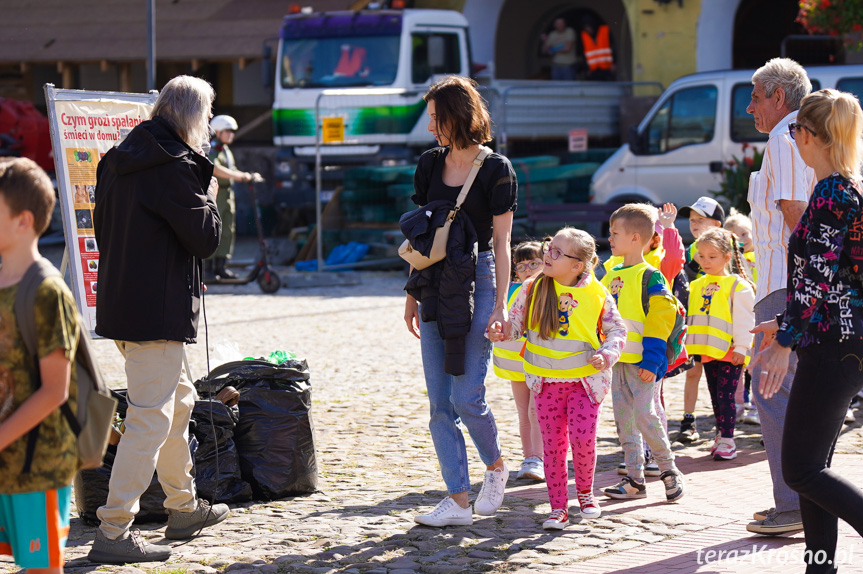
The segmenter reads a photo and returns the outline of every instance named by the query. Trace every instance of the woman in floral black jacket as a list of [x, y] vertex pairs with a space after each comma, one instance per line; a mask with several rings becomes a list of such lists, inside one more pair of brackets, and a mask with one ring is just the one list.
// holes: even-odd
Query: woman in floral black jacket
[[767, 400], [775, 393], [786, 373], [791, 349], [796, 348], [799, 360], [788, 403], [782, 445], [783, 474], [788, 485], [800, 494], [801, 512], [806, 542], [806, 573], [835, 572], [838, 517], [843, 519], [863, 535], [863, 492], [828, 467], [850, 401], [863, 387], [863, 204], [860, 178], [861, 168], [863, 112], [855, 96], [833, 90], [821, 90], [804, 98], [796, 123], [788, 125], [804, 161], [815, 170], [818, 181], [804, 215], [789, 239], [788, 262], [787, 311], [774, 322], [764, 323], [755, 329], [765, 331], [765, 342], [773, 341], [753, 362], [750, 369], [761, 369], [761, 392]]

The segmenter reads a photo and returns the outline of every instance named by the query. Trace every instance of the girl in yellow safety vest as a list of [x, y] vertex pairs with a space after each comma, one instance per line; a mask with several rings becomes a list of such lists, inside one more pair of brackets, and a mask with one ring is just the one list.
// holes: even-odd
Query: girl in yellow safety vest
[[[522, 353], [525, 339], [523, 337], [516, 340], [496, 343], [493, 352], [493, 363], [494, 371], [499, 377], [510, 380], [519, 420], [519, 429], [524, 459], [517, 475], [518, 479], [544, 480], [542, 437], [537, 418], [533, 395], [525, 382]], [[511, 285], [508, 300], [508, 308], [511, 306], [524, 282], [539, 275], [543, 268], [543, 256], [540, 241], [521, 242], [513, 250], [513, 265], [517, 281]]]
[[611, 387], [611, 368], [618, 360], [626, 341], [626, 328], [612, 297], [592, 273], [598, 261], [594, 238], [584, 231], [565, 227], [543, 246], [543, 275], [524, 283], [511, 306], [509, 328], [506, 333], [500, 323], [493, 323], [488, 336], [492, 341], [515, 340], [526, 334], [524, 354], [525, 382], [535, 394], [536, 407], [543, 440], [545, 473], [552, 513], [542, 526], [546, 529], [563, 529], [568, 523], [568, 497], [567, 448], [560, 448], [569, 441], [572, 445], [577, 494], [582, 518], [597, 518], [602, 512], [593, 495], [593, 482], [596, 460], [595, 440], [602, 402]]
[[[699, 262], [705, 274], [691, 283], [687, 323], [686, 347], [690, 354], [700, 355], [709, 388], [717, 432], [711, 453], [715, 460], [731, 460], [737, 456], [736, 446], [733, 438], [736, 414], [735, 393], [744, 367], [748, 364], [753, 337], [751, 330], [755, 327], [754, 306], [754, 290], [742, 263], [736, 235], [718, 227], [702, 233], [696, 242]], [[730, 274], [728, 269], [733, 257], [740, 275]]]
[[[752, 221], [746, 214], [739, 212], [732, 207], [723, 227], [739, 237], [739, 244], [748, 275], [753, 283], [757, 283], [757, 271], [755, 263], [754, 248], [752, 237]], [[739, 385], [736, 393], [735, 400], [737, 407], [737, 417], [736, 422], [742, 422], [750, 424], [761, 424], [757, 408], [754, 402], [750, 402], [749, 392], [751, 385], [751, 376], [749, 372], [744, 370], [743, 384]]]

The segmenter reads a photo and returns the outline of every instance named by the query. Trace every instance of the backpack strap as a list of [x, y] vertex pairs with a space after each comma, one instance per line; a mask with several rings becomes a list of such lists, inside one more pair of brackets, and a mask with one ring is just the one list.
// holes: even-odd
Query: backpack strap
[[[47, 277], [60, 276], [60, 272], [46, 258], [40, 258], [28, 268], [18, 286], [14, 303], [14, 310], [17, 326], [27, 349], [33, 360], [37, 371], [36, 388], [41, 387], [41, 377], [39, 373], [38, 342], [36, 330], [35, 303], [37, 289]], [[38, 438], [40, 425], [36, 425], [28, 434], [25, 457], [25, 461], [22, 473], [29, 473], [32, 463]], [[77, 437], [80, 432], [80, 426], [66, 401], [60, 408]]]

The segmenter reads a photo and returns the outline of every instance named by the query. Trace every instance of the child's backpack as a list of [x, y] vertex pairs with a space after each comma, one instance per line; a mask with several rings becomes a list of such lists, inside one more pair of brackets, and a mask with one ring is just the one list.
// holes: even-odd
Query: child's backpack
[[[677, 312], [673, 328], [667, 340], [666, 355], [668, 367], [666, 372], [670, 371], [685, 362], [688, 358], [685, 347], [685, 340], [687, 332], [686, 317], [686, 308], [675, 295], [669, 294], [675, 305]], [[647, 314], [649, 307], [648, 285], [652, 274], [656, 269], [648, 265], [642, 276], [642, 305], [645, 315]]]
[[[117, 403], [109, 391], [93, 358], [89, 334], [82, 328], [75, 357], [77, 380], [77, 414], [66, 401], [60, 409], [77, 439], [79, 465], [81, 469], [100, 468], [105, 453]], [[34, 306], [37, 288], [49, 276], [60, 276], [60, 272], [46, 259], [42, 258], [30, 266], [18, 287], [14, 309], [17, 324], [29, 352], [34, 359], [38, 370], [39, 365]], [[39, 424], [29, 432], [24, 469], [25, 474], [30, 471], [39, 431]]]

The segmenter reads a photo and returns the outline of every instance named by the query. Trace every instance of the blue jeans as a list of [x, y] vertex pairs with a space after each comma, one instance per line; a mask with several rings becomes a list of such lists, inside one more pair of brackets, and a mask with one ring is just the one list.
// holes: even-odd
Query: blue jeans
[[492, 357], [492, 344], [485, 336], [486, 327], [494, 307], [496, 289], [493, 252], [479, 252], [476, 270], [476, 287], [474, 297], [474, 312], [470, 329], [465, 342], [465, 374], [457, 376], [449, 375], [444, 371], [445, 343], [439, 334], [436, 322], [420, 322], [421, 345], [423, 365], [430, 405], [430, 419], [429, 426], [444, 481], [450, 494], [469, 491], [471, 487], [465, 440], [459, 425], [465, 424], [484, 464], [490, 466], [502, 455], [494, 417], [485, 399], [485, 379]]

